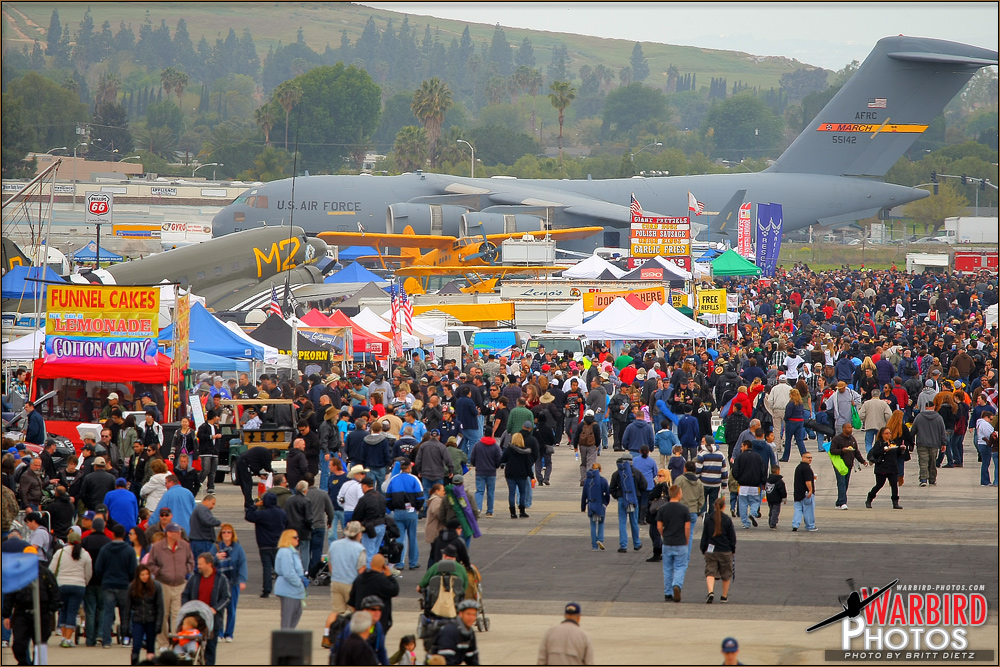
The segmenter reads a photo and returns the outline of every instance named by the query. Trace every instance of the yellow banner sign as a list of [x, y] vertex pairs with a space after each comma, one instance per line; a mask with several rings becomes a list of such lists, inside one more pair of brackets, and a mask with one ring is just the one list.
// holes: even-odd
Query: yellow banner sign
[[678, 292], [671, 292], [671, 306], [675, 308], [688, 307], [688, 296], [686, 293]]
[[666, 302], [666, 290], [660, 286], [640, 290], [607, 292], [588, 292], [583, 294], [584, 311], [602, 311], [609, 306], [617, 297], [625, 298], [632, 294], [644, 303], [649, 304], [656, 302], [662, 304]]
[[189, 361], [190, 319], [190, 294], [176, 297], [174, 319], [174, 329], [175, 341], [173, 365], [176, 369], [181, 371], [187, 368]]
[[48, 285], [46, 299], [46, 362], [107, 363], [122, 363], [157, 364], [159, 289], [154, 287], [103, 286], [90, 285]]
[[690, 241], [683, 240], [656, 239], [639, 241], [632, 239], [630, 249], [630, 256], [636, 257], [677, 256], [686, 256], [691, 254], [691, 246]]
[[727, 312], [727, 294], [725, 289], [718, 289], [716, 290], [702, 290], [698, 292], [698, 310], [702, 313], [707, 313], [719, 314]]

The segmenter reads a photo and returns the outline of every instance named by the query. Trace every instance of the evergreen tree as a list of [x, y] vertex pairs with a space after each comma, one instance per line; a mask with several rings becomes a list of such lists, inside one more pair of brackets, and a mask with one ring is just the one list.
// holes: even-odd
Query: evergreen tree
[[163, 91], [162, 86], [160, 89], [159, 87], [156, 97], [156, 103], [159, 104], [162, 100], [162, 95]]
[[29, 69], [36, 71], [42, 71], [45, 67], [45, 63], [43, 55], [43, 50], [38, 40], [35, 39], [29, 60]]
[[547, 76], [550, 80], [557, 81], [568, 81], [570, 78], [570, 73], [568, 68], [569, 60], [567, 47], [563, 44], [559, 44], [553, 48], [551, 61], [546, 71]]
[[101, 32], [95, 39], [93, 43], [95, 58], [95, 62], [102, 62], [108, 58], [111, 54], [111, 50], [114, 42], [114, 38], [109, 21], [105, 20], [102, 25]]
[[494, 30], [491, 43], [489, 55], [489, 62], [496, 64], [498, 73], [502, 76], [507, 76], [511, 74], [514, 68], [513, 63], [513, 53], [509, 43], [506, 38], [503, 28], [497, 25]]
[[532, 44], [528, 37], [525, 37], [520, 44], [515, 60], [516, 66], [525, 66], [533, 68], [536, 62]]
[[184, 18], [179, 18], [174, 32], [173, 45], [174, 63], [178, 65], [185, 71], [193, 74], [197, 71], [195, 47], [191, 39]]
[[51, 16], [49, 28], [47, 34], [47, 44], [46, 55], [55, 57], [59, 55], [61, 46], [60, 41], [63, 32], [59, 16], [58, 10], [54, 9]]
[[56, 66], [62, 68], [67, 68], [71, 66], [71, 56], [72, 52], [70, 44], [71, 40], [69, 26], [63, 26], [63, 31], [56, 57]]
[[202, 36], [198, 43], [196, 65], [192, 72], [196, 79], [207, 82], [211, 75], [211, 68], [212, 50], [206, 38]]
[[114, 39], [113, 45], [113, 49], [118, 52], [132, 52], [135, 47], [135, 35], [130, 24], [127, 27], [122, 19], [120, 23], [119, 30]]
[[97, 62], [93, 57], [94, 23], [88, 6], [75, 37], [76, 47], [79, 51], [77, 58], [87, 64]]
[[[352, 49], [349, 37], [346, 29], [342, 31], [340, 45], [336, 56], [336, 60], [346, 63], [350, 62], [353, 58], [351, 56]], [[332, 65], [336, 63], [327, 63]]]
[[369, 16], [368, 20], [362, 33], [355, 45], [355, 57], [364, 62], [366, 66], [374, 66], [379, 45], [379, 33], [372, 16]]
[[650, 72], [647, 60], [644, 56], [641, 44], [637, 41], [634, 46], [630, 61], [631, 72], [632, 74], [631, 80], [634, 82], [641, 82], [648, 78]]

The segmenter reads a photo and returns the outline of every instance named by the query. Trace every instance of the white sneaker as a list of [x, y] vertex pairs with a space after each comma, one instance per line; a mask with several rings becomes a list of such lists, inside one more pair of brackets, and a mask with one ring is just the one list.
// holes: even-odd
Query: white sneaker
[[233, 638], [228, 636], [223, 640], [227, 643], [231, 643], [233, 642]]
[[849, 509], [847, 504], [841, 505], [839, 509], [843, 510], [847, 510]]

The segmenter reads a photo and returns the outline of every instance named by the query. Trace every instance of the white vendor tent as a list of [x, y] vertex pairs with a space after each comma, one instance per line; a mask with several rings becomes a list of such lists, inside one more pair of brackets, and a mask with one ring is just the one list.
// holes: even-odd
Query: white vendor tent
[[679, 340], [695, 338], [713, 338], [717, 336], [717, 332], [697, 323], [674, 310], [671, 306], [653, 303], [630, 321], [622, 321], [607, 330], [605, 338], [609, 339], [672, 340]]
[[985, 315], [985, 321], [988, 326], [996, 326], [998, 323], [998, 304], [993, 304], [987, 308]]
[[[446, 322], [445, 318], [436, 318], [420, 316], [413, 316], [412, 321], [414, 334], [422, 338], [431, 339], [434, 346], [443, 346], [448, 344], [448, 334], [444, 327], [446, 326]], [[388, 324], [388, 321], [391, 316], [391, 309], [378, 316]]]
[[31, 360], [39, 357], [39, 349], [45, 340], [45, 334], [44, 329], [39, 329], [32, 333], [22, 336], [3, 344], [3, 358], [5, 361], [10, 360], [18, 361]]
[[610, 271], [617, 279], [626, 273], [626, 272], [604, 259], [597, 255], [592, 255], [561, 273], [564, 278], [579, 279], [597, 279], [606, 270]]
[[601, 334], [614, 326], [623, 322], [628, 322], [635, 318], [637, 311], [628, 304], [624, 298], [618, 297], [606, 308], [588, 321], [569, 329], [573, 335], [582, 335], [592, 339], [600, 339], [605, 338]]
[[546, 329], [552, 332], [560, 332], [567, 331], [580, 326], [583, 322], [584, 311], [582, 298], [573, 303], [570, 307], [553, 317], [547, 324]]
[[[361, 328], [371, 332], [380, 334], [388, 337], [391, 325], [390, 321], [388, 321], [380, 317], [368, 308], [364, 307], [357, 313], [359, 314], [349, 319]], [[401, 335], [402, 344], [404, 349], [410, 349], [421, 347], [421, 339], [419, 335], [411, 334], [406, 334], [404, 331]], [[414, 323], [414, 331], [416, 331], [416, 326]], [[426, 338], [430, 343], [430, 337]]]

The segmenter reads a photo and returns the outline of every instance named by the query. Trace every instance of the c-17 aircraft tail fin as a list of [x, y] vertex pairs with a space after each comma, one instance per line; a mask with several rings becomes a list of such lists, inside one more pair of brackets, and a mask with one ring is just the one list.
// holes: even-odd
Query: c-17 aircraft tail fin
[[898, 36], [881, 39], [859, 69], [794, 141], [768, 171], [782, 173], [802, 173], [832, 175], [883, 176], [924, 131], [981, 67], [998, 64], [997, 51], [936, 39]]

